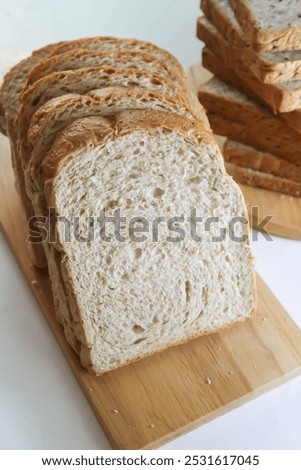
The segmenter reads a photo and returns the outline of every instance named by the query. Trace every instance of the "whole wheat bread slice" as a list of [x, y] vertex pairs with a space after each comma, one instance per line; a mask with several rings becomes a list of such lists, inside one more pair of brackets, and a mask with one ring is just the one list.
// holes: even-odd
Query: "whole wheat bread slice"
[[[222, 35], [224, 31], [232, 31], [232, 28], [220, 27], [220, 17], [227, 21], [227, 10], [224, 10], [223, 4], [228, 2], [228, 0], [223, 0], [221, 4], [219, 0], [205, 0], [203, 5], [206, 5], [205, 12], [206, 17], [202, 17], [198, 19], [197, 35], [199, 39], [203, 40], [211, 50], [216, 50], [215, 42], [219, 48], [219, 43], [218, 39], [220, 35], [227, 41], [232, 50], [232, 54], [229, 58], [224, 50], [220, 50], [224, 60], [226, 59], [229, 67], [232, 63], [235, 67], [237, 61], [241, 62], [250, 69], [250, 70], [261, 82], [272, 84], [301, 79], [301, 51], [266, 52], [258, 53], [249, 47], [242, 35], [241, 39], [242, 45], [238, 46], [236, 41], [231, 42], [231, 34], [226, 35]], [[215, 14], [215, 9], [221, 10], [221, 14]], [[229, 23], [233, 20], [229, 17]]]
[[282, 147], [275, 135], [273, 139], [266, 135], [260, 134], [262, 130], [260, 124], [256, 123], [255, 122], [251, 129], [250, 126], [240, 123], [236, 121], [232, 121], [218, 114], [208, 112], [209, 121], [213, 130], [217, 135], [221, 135], [229, 138], [255, 147], [278, 156], [285, 160], [295, 164], [301, 167], [301, 148], [292, 146], [290, 147]]
[[[203, 66], [220, 79], [236, 88], [246, 95], [262, 104], [262, 102], [255, 85], [248, 80], [244, 80], [237, 75], [235, 71], [228, 68], [223, 61], [206, 47], [202, 51]], [[286, 122], [288, 126], [301, 133], [301, 110], [299, 109], [288, 113], [280, 113], [276, 115]]]
[[[87, 345], [80, 342], [79, 351], [82, 363], [87, 369], [99, 374], [173, 345], [248, 317], [255, 308], [253, 260], [247, 239], [234, 242], [227, 237], [224, 241], [214, 243], [206, 236], [203, 243], [196, 243], [188, 237], [179, 244], [164, 241], [167, 233], [164, 228], [158, 244], [149, 240], [139, 244], [126, 238], [125, 244], [115, 241], [106, 244], [98, 238], [90, 243], [65, 243], [61, 227], [57, 226], [58, 238], [57, 247], [61, 252], [62, 271], [68, 297], [72, 295], [73, 318], [80, 318]], [[118, 208], [128, 218], [139, 215], [150, 221], [159, 215], [168, 217], [177, 214], [189, 215], [193, 205], [205, 217], [215, 214], [221, 225], [228, 225], [233, 216], [246, 217], [246, 209], [241, 193], [231, 179], [226, 175], [219, 150], [210, 133], [186, 118], [162, 112], [146, 111], [123, 112], [105, 126], [103, 118], [86, 118], [73, 124], [61, 131], [42, 165], [47, 205], [54, 208], [55, 214], [72, 219], [80, 211], [83, 217], [105, 207], [109, 216]], [[115, 159], [122, 157], [123, 165], [116, 166]]]
[[270, 153], [262, 151], [256, 148], [240, 143], [240, 142], [227, 139], [223, 148], [223, 154], [225, 161], [233, 164], [276, 176], [301, 183], [301, 167], [286, 161]]
[[214, 34], [215, 40], [210, 42], [210, 46], [208, 48], [218, 57], [222, 60], [229, 62], [229, 69], [233, 70], [242, 82], [244, 82], [259, 96], [262, 101], [271, 107], [273, 111], [281, 112], [291, 112], [301, 107], [301, 80], [272, 84], [267, 84], [263, 83], [254, 75], [250, 71], [248, 67], [244, 65], [241, 58], [234, 51], [227, 41], [217, 32]]
[[[200, 86], [198, 92], [198, 96], [200, 101], [209, 113], [219, 115], [232, 124], [236, 122], [239, 126], [228, 131], [238, 136], [236, 140], [247, 139], [247, 143], [263, 149], [287, 159], [292, 158], [296, 158], [301, 166], [301, 134], [286, 126], [284, 122], [270, 112], [264, 107], [251, 100], [234, 88], [215, 77]], [[242, 129], [241, 136], [237, 134], [238, 129]], [[227, 133], [228, 126], [224, 126], [225, 132]]]
[[237, 183], [246, 185], [248, 186], [261, 188], [277, 192], [296, 197], [301, 197], [301, 183], [262, 172], [236, 165], [230, 164], [229, 168], [227, 167], [229, 172]]
[[177, 59], [169, 52], [151, 43], [144, 41], [133, 39], [118, 39], [110, 37], [93, 37], [91, 38], [85, 38], [77, 40], [69, 41], [59, 45], [53, 52], [52, 55], [62, 54], [73, 49], [81, 48], [93, 51], [99, 50], [110, 51], [134, 50], [138, 52], [144, 52], [153, 55], [159, 60], [164, 62], [174, 69], [176, 75], [179, 77], [186, 78], [186, 73], [183, 67]]
[[275, 51], [276, 50], [301, 50], [301, 21], [300, 4], [299, 0], [268, 0], [264, 1], [260, 0], [229, 0], [237, 18], [244, 32], [255, 50]]

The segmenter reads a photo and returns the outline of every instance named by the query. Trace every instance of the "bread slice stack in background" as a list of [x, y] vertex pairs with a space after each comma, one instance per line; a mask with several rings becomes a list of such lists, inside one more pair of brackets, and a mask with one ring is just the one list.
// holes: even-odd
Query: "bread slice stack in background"
[[205, 16], [198, 18], [197, 35], [205, 44], [203, 51], [203, 66], [213, 73], [214, 77], [200, 87], [198, 94], [199, 99], [206, 109], [214, 132], [229, 139], [224, 146], [224, 159], [231, 164], [234, 176], [238, 182], [301, 197], [300, 173], [301, 165], [301, 13], [299, 0], [285, 0], [277, 2], [249, 0], [201, 0], [201, 7]]
[[[48, 268], [51, 280], [57, 319], [63, 326], [66, 338], [86, 369], [100, 374], [160, 350], [249, 317], [255, 308], [254, 266], [245, 223], [246, 210], [241, 191], [225, 171], [221, 155], [213, 137], [204, 109], [187, 89], [185, 71], [172, 55], [156, 46], [142, 41], [99, 37], [49, 45], [37, 51], [13, 68], [5, 77], [0, 92], [0, 123], [2, 132], [9, 136], [17, 185], [27, 222], [33, 217], [42, 217], [37, 241], [48, 232], [42, 243], [31, 244], [34, 265]], [[108, 224], [105, 231], [97, 223], [102, 211], [108, 217], [113, 217], [117, 209], [128, 222], [135, 220], [135, 225], [122, 232], [122, 239], [116, 238], [114, 225]], [[159, 233], [144, 228], [159, 218], [182, 218], [187, 235], [181, 240], [171, 236], [179, 229], [162, 226]], [[205, 220], [213, 217], [217, 224], [200, 228], [201, 243], [191, 239], [189, 220], [192, 207]], [[231, 226], [232, 217], [241, 217], [243, 222], [241, 228]], [[213, 243], [212, 237], [222, 233], [227, 235]]]

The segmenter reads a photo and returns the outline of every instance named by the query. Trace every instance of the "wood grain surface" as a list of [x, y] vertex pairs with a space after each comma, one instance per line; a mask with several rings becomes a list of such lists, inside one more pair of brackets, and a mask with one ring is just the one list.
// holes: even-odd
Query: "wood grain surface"
[[[264, 228], [271, 234], [293, 239], [301, 239], [301, 199], [273, 191], [252, 187], [245, 185], [240, 185], [245, 198], [252, 227], [256, 229], [260, 229], [260, 224], [266, 216], [272, 216], [271, 220]], [[196, 92], [200, 84], [209, 79], [212, 75], [198, 63], [190, 68], [188, 76], [188, 83], [192, 90]], [[224, 138], [217, 136], [217, 140], [220, 145], [221, 149], [225, 140]]]
[[99, 377], [87, 373], [80, 365], [78, 358], [65, 341], [62, 329], [55, 319], [50, 283], [46, 273], [32, 267], [26, 242], [25, 226], [18, 196], [15, 189], [7, 139], [0, 136], [1, 175], [0, 182], [0, 217], [2, 229], [54, 335], [113, 448], [118, 449], [131, 449], [154, 448], [240, 405], [300, 373], [301, 369], [301, 332], [262, 280], [258, 277], [258, 313], [250, 320], [209, 336], [205, 336], [181, 346], [171, 348], [164, 352]]

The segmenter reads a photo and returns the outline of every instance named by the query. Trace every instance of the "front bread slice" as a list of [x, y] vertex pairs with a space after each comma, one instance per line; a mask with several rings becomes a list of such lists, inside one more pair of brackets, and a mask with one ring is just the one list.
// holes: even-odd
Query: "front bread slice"
[[[240, 190], [225, 172], [220, 152], [210, 133], [186, 118], [163, 112], [147, 111], [129, 111], [118, 114], [111, 122], [111, 130], [100, 131], [104, 118], [87, 118], [75, 122], [60, 133], [42, 165], [46, 202], [56, 216], [69, 220], [71, 233], [80, 219], [78, 237], [65, 238], [63, 225], [56, 224], [56, 247], [62, 254], [61, 264], [67, 295], [72, 295], [71, 307], [78, 312], [73, 317], [81, 319], [86, 339], [79, 352], [83, 365], [88, 369], [100, 374], [167, 347], [247, 318], [255, 309], [254, 280], [254, 266], [247, 235], [246, 210]], [[89, 236], [86, 223], [89, 216], [90, 229], [104, 209], [106, 216], [113, 217], [120, 209], [120, 215], [126, 219], [121, 221], [121, 237], [114, 235], [114, 225], [107, 224], [105, 231], [96, 229], [92, 240]], [[194, 211], [205, 221], [195, 231], [203, 239], [192, 239], [189, 217], [193, 217]], [[234, 217], [242, 217], [242, 224], [230, 225]], [[179, 227], [185, 231], [184, 239]]]

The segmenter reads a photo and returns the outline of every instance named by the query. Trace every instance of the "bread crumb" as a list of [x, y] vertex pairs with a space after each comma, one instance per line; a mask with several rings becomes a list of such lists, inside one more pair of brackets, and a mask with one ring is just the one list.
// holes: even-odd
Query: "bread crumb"
[[257, 366], [256, 363], [255, 365], [254, 363], [253, 368], [255, 368], [256, 370]]
[[112, 412], [116, 414], [119, 414], [119, 410], [115, 409], [113, 409]]
[[234, 375], [234, 372], [233, 371], [229, 371], [230, 376], [231, 375]]
[[132, 430], [135, 431], [136, 429], [136, 427], [134, 426], [132, 426]]
[[155, 425], [153, 424], [151, 424], [147, 427], [152, 428], [154, 428]]
[[208, 377], [206, 379], [206, 383], [207, 385], [211, 385], [212, 383], [211, 379]]
[[32, 280], [31, 283], [33, 286], [38, 286], [38, 281], [36, 280]]
[[94, 390], [91, 388], [89, 388], [89, 392], [92, 392]]
[[221, 351], [223, 349], [220, 347], [218, 347], [218, 350]]
[[238, 350], [236, 350], [236, 354], [240, 354], [240, 351]]

